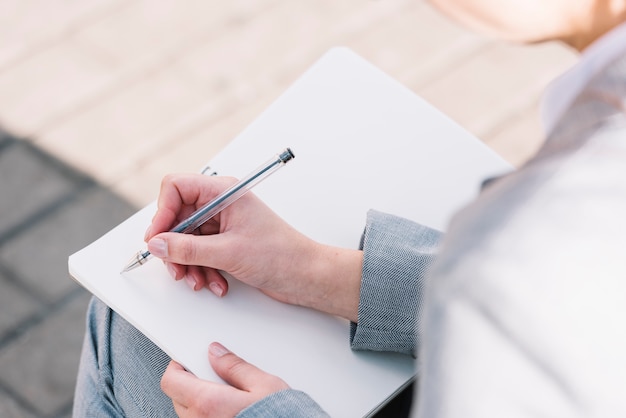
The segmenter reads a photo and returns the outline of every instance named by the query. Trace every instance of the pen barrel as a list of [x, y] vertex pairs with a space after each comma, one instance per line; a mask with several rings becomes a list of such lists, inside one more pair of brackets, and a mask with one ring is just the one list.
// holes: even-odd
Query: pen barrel
[[190, 215], [189, 217], [174, 227], [171, 231], [181, 233], [188, 233], [192, 232], [213, 217], [240, 198], [253, 187], [283, 166], [289, 161], [295, 157], [291, 150], [288, 148], [269, 160], [247, 176]]

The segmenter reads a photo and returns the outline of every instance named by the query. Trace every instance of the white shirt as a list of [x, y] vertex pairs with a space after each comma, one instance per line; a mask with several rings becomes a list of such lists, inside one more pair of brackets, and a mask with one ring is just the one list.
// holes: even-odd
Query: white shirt
[[[431, 268], [424, 296], [418, 413], [423, 418], [490, 417], [522, 418], [533, 417], [626, 417], [626, 262], [624, 255], [626, 238], [626, 150], [624, 146], [626, 114], [617, 114], [610, 127], [602, 125], [606, 111], [599, 103], [614, 92], [619, 100], [626, 100], [625, 81], [618, 78], [625, 70], [613, 68], [595, 86], [598, 95], [590, 96], [583, 106], [591, 111], [581, 120], [570, 120], [569, 131], [553, 141], [553, 146], [542, 148], [536, 158], [516, 171], [485, 188], [476, 200], [457, 214], [450, 225], [437, 259]], [[547, 127], [550, 131], [569, 111], [568, 107], [611, 63], [623, 59], [617, 52], [626, 50], [626, 25], [622, 25], [589, 47], [578, 64], [553, 84], [547, 98]], [[576, 134], [579, 121], [583, 127], [596, 122], [597, 130], [589, 127], [580, 137]]]
[[583, 51], [579, 61], [569, 70], [557, 78], [548, 86], [542, 102], [541, 111], [542, 119], [546, 135], [550, 135], [561, 117], [591, 79], [601, 70], [618, 57], [626, 53], [626, 23], [623, 23], [593, 43]]

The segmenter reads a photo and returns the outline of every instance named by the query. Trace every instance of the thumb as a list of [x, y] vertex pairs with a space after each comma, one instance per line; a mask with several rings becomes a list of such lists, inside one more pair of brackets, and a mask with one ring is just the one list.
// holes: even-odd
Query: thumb
[[265, 372], [253, 365], [247, 362], [231, 352], [219, 343], [214, 342], [209, 345], [209, 359], [212, 366], [216, 373], [225, 381], [232, 386], [248, 392], [259, 391], [264, 395], [288, 388], [289, 386], [279, 378]]
[[193, 265], [210, 267], [220, 269], [222, 266], [215, 264], [225, 259], [225, 240], [221, 234], [209, 235], [198, 235], [167, 232], [156, 235], [148, 243], [148, 249], [152, 255], [168, 262], [184, 265]]

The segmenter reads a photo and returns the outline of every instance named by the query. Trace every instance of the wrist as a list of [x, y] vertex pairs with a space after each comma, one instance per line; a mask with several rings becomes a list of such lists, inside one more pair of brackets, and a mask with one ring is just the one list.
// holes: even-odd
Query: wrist
[[304, 297], [303, 305], [324, 312], [342, 317], [356, 323], [358, 315], [363, 258], [363, 251], [334, 247], [315, 243], [315, 248], [307, 269], [305, 279], [310, 285], [307, 293]]

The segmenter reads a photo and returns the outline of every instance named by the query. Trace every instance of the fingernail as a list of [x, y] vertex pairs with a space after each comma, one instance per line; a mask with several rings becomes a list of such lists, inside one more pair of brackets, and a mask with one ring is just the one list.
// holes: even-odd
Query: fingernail
[[221, 297], [222, 297], [224, 293], [224, 289], [216, 283], [213, 282], [209, 284], [209, 288], [216, 296]]
[[158, 238], [154, 238], [148, 242], [148, 250], [155, 256], [159, 258], [164, 258], [168, 256], [168, 246], [166, 241], [162, 239]]
[[144, 240], [145, 242], [148, 238], [150, 234], [152, 225], [150, 225], [146, 230], [144, 236]]
[[192, 276], [188, 275], [187, 274], [184, 278], [188, 285], [192, 290], [195, 290], [196, 285], [196, 281], [195, 280]]
[[172, 278], [176, 279], [176, 277], [177, 273], [175, 269], [171, 263], [166, 263], [166, 266], [168, 271]]
[[210, 344], [209, 349], [209, 353], [214, 356], [217, 357], [221, 357], [226, 354], [228, 354], [231, 352], [219, 343], [215, 342], [214, 342]]

